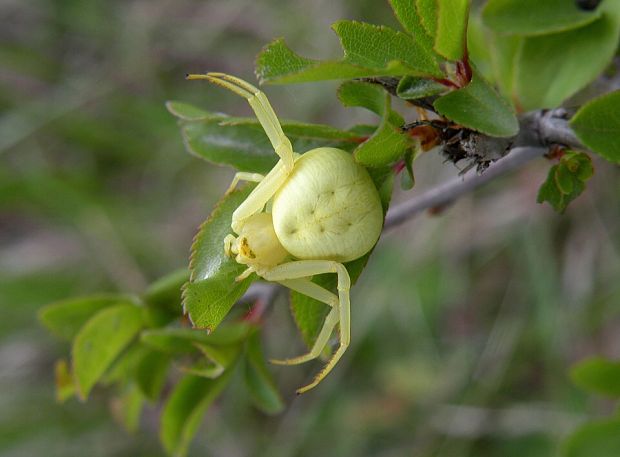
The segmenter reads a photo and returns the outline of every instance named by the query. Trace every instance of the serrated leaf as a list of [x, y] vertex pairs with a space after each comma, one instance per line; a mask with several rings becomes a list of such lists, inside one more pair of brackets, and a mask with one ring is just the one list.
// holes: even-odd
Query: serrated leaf
[[565, 444], [563, 455], [566, 457], [617, 457], [620, 453], [620, 419], [615, 418], [613, 419], [597, 421], [586, 424], [577, 429], [568, 439]]
[[407, 100], [413, 100], [421, 98], [429, 97], [441, 94], [447, 91], [447, 87], [430, 79], [411, 76], [404, 76], [399, 82], [397, 88], [397, 97]]
[[[367, 167], [381, 167], [390, 164], [395, 161], [405, 153], [408, 148], [412, 145], [411, 140], [401, 129], [390, 122], [391, 118], [389, 114], [383, 116], [380, 124], [375, 132], [365, 141], [354, 150], [354, 157], [357, 162]], [[384, 103], [384, 113], [392, 113], [389, 95], [385, 94]]]
[[380, 26], [354, 21], [337, 21], [332, 27], [340, 38], [347, 62], [367, 68], [386, 68], [393, 62], [401, 62], [405, 69], [410, 70], [400, 74], [415, 73], [419, 75], [442, 76], [434, 54], [421, 43], [412, 37], [385, 26]]
[[142, 311], [139, 307], [128, 304], [123, 304], [110, 307], [98, 312], [95, 316], [88, 320], [75, 337], [72, 347], [72, 359], [74, 376], [80, 398], [86, 398], [92, 388], [114, 360], [139, 332], [143, 324]]
[[226, 235], [231, 234], [231, 227], [232, 213], [247, 197], [254, 186], [247, 186], [229, 193], [222, 198], [207, 220], [202, 224], [191, 248], [190, 272], [191, 276], [183, 292], [183, 299], [184, 311], [189, 317], [195, 327], [214, 330], [228, 313], [232, 306], [246, 291], [253, 279], [253, 275], [241, 281], [236, 281], [236, 277], [240, 275], [247, 267], [238, 263], [225, 254], [223, 242]]
[[65, 359], [58, 359], [54, 366], [56, 400], [60, 403], [64, 402], [75, 394], [75, 385], [72, 374], [71, 374], [68, 363]]
[[174, 457], [183, 457], [187, 454], [189, 446], [199, 427], [206, 411], [227, 384], [233, 369], [229, 369], [219, 377], [213, 380], [202, 377], [187, 375], [178, 382], [167, 401], [161, 415], [160, 439], [167, 453]]
[[435, 38], [437, 32], [438, 18], [438, 4], [437, 0], [415, 0], [415, 8], [420, 18], [421, 23], [430, 37]]
[[616, 163], [620, 163], [620, 91], [616, 91], [600, 97], [591, 101], [582, 107], [571, 120], [570, 124], [574, 131], [582, 143], [607, 160]]
[[199, 348], [196, 345], [222, 346], [233, 345], [240, 342], [246, 338], [249, 330], [249, 324], [242, 322], [236, 323], [236, 322], [218, 327], [214, 332], [208, 333], [203, 330], [184, 328], [176, 328], [172, 327], [159, 329], [152, 329], [146, 330], [141, 333], [141, 341], [146, 345], [158, 350], [172, 355], [196, 352]]
[[612, 397], [620, 398], [620, 362], [608, 360], [600, 357], [593, 357], [577, 363], [571, 370], [571, 380], [578, 386], [588, 391]]
[[590, 23], [600, 17], [601, 9], [586, 11], [578, 7], [576, 0], [489, 0], [483, 8], [482, 16], [485, 24], [499, 34], [538, 35], [560, 32], [581, 27]]
[[470, 3], [469, 0], [437, 0], [437, 28], [435, 38], [435, 44], [434, 48], [437, 53], [449, 60], [456, 61], [465, 58], [467, 38], [467, 27]]
[[169, 356], [157, 351], [148, 351], [139, 361], [135, 369], [135, 380], [144, 397], [154, 402], [158, 400], [165, 383], [171, 361]]
[[333, 60], [321, 61], [301, 57], [289, 48], [282, 39], [278, 39], [267, 45], [257, 57], [256, 72], [261, 82], [286, 84], [338, 79], [349, 79], [376, 76], [397, 76], [407, 74], [415, 74], [437, 76], [442, 75], [433, 53], [425, 48], [424, 44], [412, 37], [388, 28], [350, 21], [342, 21], [334, 24], [333, 28], [339, 36], [345, 55], [342, 60], [337, 61]]
[[463, 88], [449, 93], [436, 100], [433, 105], [439, 113], [456, 123], [490, 136], [501, 137], [508, 137], [516, 135], [519, 129], [519, 124], [512, 106], [487, 83], [478, 73], [474, 72], [471, 82]]
[[544, 108], [554, 108], [596, 79], [604, 70], [614, 56], [620, 37], [620, 12], [612, 10], [614, 2], [603, 2], [604, 13], [599, 19], [583, 27], [559, 33], [524, 38], [516, 62], [515, 94], [524, 110]]
[[[388, 0], [393, 10], [396, 17], [402, 26], [409, 34], [413, 36], [415, 40], [429, 50], [432, 50], [433, 46], [433, 39], [426, 31], [422, 23], [421, 18], [416, 8], [412, 4], [412, 0]], [[430, 1], [435, 2], [435, 0]]]
[[[344, 107], [363, 107], [373, 112], [379, 116], [384, 117], [386, 110], [386, 99], [387, 93], [381, 86], [369, 82], [357, 81], [348, 81], [340, 85], [338, 92], [338, 97]], [[388, 107], [389, 111], [388, 113], [390, 123], [395, 126], [400, 126], [404, 124], [402, 116]]]
[[40, 321], [53, 333], [57, 336], [66, 340], [72, 340], [77, 334], [82, 326], [95, 314], [104, 308], [116, 305], [133, 303], [135, 299], [129, 295], [103, 294], [75, 298], [64, 300], [47, 305], [40, 309], [38, 315]]
[[259, 332], [254, 332], [247, 341], [246, 346], [246, 355], [244, 363], [244, 378], [247, 389], [254, 404], [262, 411], [268, 414], [276, 414], [282, 411], [284, 407], [284, 403], [266, 364], [261, 346], [260, 337]]

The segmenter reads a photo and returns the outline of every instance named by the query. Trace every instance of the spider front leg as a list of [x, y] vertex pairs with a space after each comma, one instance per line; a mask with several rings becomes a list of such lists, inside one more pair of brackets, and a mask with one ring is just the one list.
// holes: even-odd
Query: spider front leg
[[192, 74], [185, 76], [189, 80], [205, 80], [225, 88], [247, 99], [250, 104], [276, 152], [283, 162], [288, 170], [292, 170], [294, 161], [293, 151], [291, 143], [284, 133], [277, 117], [265, 94], [257, 88], [249, 83], [233, 76], [222, 73], [210, 72], [205, 75], [197, 74]]
[[241, 172], [237, 172], [234, 176], [232, 181], [225, 193], [225, 195], [228, 194], [234, 190], [237, 184], [241, 181], [245, 181], [258, 183], [264, 179], [264, 175], [256, 173]]
[[350, 300], [349, 296], [350, 280], [347, 270], [342, 264], [332, 261], [310, 260], [302, 260], [281, 264], [265, 272], [261, 272], [261, 276], [268, 281], [282, 282], [293, 279], [306, 278], [319, 274], [334, 273], [338, 274], [338, 305], [333, 307], [338, 313], [340, 345], [331, 358], [317, 375], [311, 383], [297, 390], [298, 394], [304, 393], [319, 384], [324, 377], [330, 372], [345, 352], [350, 342]]

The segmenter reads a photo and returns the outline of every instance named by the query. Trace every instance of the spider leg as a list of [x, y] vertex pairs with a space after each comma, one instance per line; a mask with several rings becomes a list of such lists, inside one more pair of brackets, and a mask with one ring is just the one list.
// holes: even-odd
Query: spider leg
[[272, 359], [269, 362], [280, 365], [294, 365], [303, 363], [318, 358], [327, 344], [330, 337], [338, 321], [338, 297], [329, 291], [305, 278], [295, 279], [277, 281], [281, 284], [291, 289], [327, 304], [332, 308], [325, 319], [323, 326], [312, 347], [308, 353], [297, 357], [282, 360]]
[[236, 233], [240, 233], [240, 230], [243, 225], [245, 219], [257, 213], [262, 211], [266, 204], [273, 196], [286, 180], [290, 171], [286, 169], [282, 161], [279, 161], [274, 167], [258, 184], [241, 204], [237, 208], [233, 213], [231, 227]]
[[283, 132], [281, 125], [273, 109], [264, 93], [254, 86], [238, 78], [222, 73], [210, 72], [205, 75], [197, 74], [186, 75], [188, 80], [200, 80], [205, 79], [215, 84], [225, 88], [247, 99], [274, 148], [275, 152], [282, 160], [289, 171], [293, 169], [294, 159], [292, 146], [290, 141]]
[[315, 377], [311, 383], [297, 390], [298, 395], [313, 388], [320, 383], [323, 378], [330, 372], [345, 352], [350, 342], [350, 300], [349, 296], [350, 284], [350, 278], [346, 269], [341, 263], [325, 260], [301, 260], [282, 264], [275, 267], [262, 273], [263, 278], [270, 281], [281, 281], [285, 280], [303, 278], [319, 274], [330, 273], [336, 273], [338, 277], [338, 308], [338, 315], [340, 344], [338, 348], [323, 368]]
[[239, 172], [235, 174], [231, 183], [225, 194], [228, 194], [234, 190], [239, 181], [246, 181], [259, 183], [263, 178], [264, 180], [264, 175], [256, 173]]

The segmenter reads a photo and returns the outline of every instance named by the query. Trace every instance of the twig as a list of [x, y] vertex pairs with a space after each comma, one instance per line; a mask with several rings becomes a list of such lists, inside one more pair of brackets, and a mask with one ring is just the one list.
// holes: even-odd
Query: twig
[[384, 227], [388, 229], [400, 224], [424, 210], [445, 206], [461, 196], [494, 179], [510, 171], [518, 168], [529, 161], [542, 156], [548, 151], [548, 145], [559, 144], [578, 149], [584, 148], [577, 138], [568, 124], [565, 111], [560, 109], [551, 111], [539, 111], [527, 114], [521, 120], [521, 129], [519, 135], [513, 139], [514, 148], [504, 157], [490, 165], [483, 173], [479, 174], [473, 170], [463, 176], [438, 186], [424, 193], [397, 205], [388, 211]]
[[425, 210], [443, 206], [450, 203], [465, 194], [507, 172], [518, 168], [527, 162], [537, 157], [541, 157], [547, 152], [547, 148], [539, 147], [520, 147], [514, 149], [505, 157], [492, 164], [481, 174], [477, 174], [474, 169], [463, 176], [453, 179], [409, 200], [399, 204], [390, 209], [387, 214], [384, 227], [388, 229], [397, 226], [413, 216]]

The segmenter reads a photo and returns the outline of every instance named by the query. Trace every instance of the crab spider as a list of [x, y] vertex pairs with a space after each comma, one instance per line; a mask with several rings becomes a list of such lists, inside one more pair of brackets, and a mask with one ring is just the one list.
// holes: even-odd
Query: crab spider
[[[366, 169], [355, 162], [351, 154], [337, 148], [323, 147], [311, 150], [302, 155], [295, 152], [265, 94], [247, 82], [224, 73], [208, 73], [204, 75], [187, 75], [189, 80], [206, 80], [223, 87], [247, 99], [280, 159], [269, 174], [237, 173], [228, 191], [232, 190], [241, 180], [255, 182], [256, 186], [245, 200], [237, 207], [232, 216], [231, 229], [237, 235], [230, 234], [223, 240], [225, 253], [248, 268], [236, 279], [240, 280], [254, 273], [266, 280], [279, 283], [293, 290], [327, 304], [331, 309], [313, 346], [308, 353], [289, 359], [271, 361], [276, 364], [291, 365], [304, 363], [320, 356], [337, 324], [339, 328], [339, 346], [330, 359], [310, 384], [298, 389], [297, 393], [303, 393], [314, 387], [331, 371], [348, 347], [350, 340], [350, 278], [343, 263], [357, 259], [370, 251], [378, 239], [383, 225], [382, 207], [377, 190]], [[311, 281], [313, 275], [335, 273], [337, 277], [337, 295]]]

